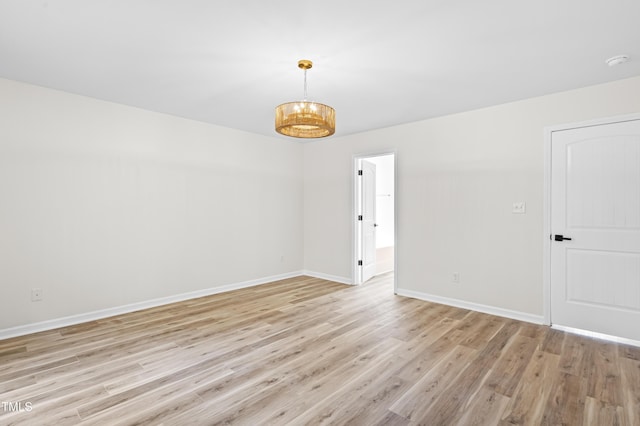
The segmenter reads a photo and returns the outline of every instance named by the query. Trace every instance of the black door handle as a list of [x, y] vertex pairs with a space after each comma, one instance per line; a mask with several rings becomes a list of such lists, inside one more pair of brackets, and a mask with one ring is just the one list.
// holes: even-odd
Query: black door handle
[[566, 237], [560, 234], [556, 234], [554, 237], [555, 241], [572, 240], [572, 238]]

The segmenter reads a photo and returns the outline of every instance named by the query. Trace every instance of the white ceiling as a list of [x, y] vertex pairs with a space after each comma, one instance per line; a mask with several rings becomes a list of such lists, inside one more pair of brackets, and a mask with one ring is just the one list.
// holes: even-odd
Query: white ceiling
[[[303, 58], [314, 61], [314, 68], [308, 72], [309, 98], [336, 108], [337, 135], [345, 135], [516, 100], [640, 75], [640, 0], [317, 0], [27, 0], [1, 0], [0, 5], [0, 76], [56, 89], [260, 134], [281, 137], [273, 129], [274, 106], [303, 98], [303, 75], [296, 62]], [[606, 66], [606, 58], [623, 53], [631, 55], [631, 62], [615, 67]]]

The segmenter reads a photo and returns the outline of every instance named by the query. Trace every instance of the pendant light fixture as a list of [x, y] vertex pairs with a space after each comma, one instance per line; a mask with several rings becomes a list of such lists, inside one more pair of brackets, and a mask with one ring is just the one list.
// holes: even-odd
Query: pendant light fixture
[[307, 101], [307, 70], [311, 69], [313, 64], [310, 60], [299, 60], [298, 67], [304, 71], [304, 100], [302, 101], [284, 103], [276, 107], [275, 113], [275, 128], [276, 132], [288, 136], [300, 138], [319, 138], [329, 136], [335, 133], [335, 111], [332, 107], [316, 102]]

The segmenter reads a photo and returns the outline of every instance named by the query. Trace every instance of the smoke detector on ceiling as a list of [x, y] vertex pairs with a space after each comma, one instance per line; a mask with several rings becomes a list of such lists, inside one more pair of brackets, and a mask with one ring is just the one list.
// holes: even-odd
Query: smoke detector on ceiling
[[625, 63], [631, 58], [627, 55], [617, 55], [606, 60], [607, 65], [611, 67]]

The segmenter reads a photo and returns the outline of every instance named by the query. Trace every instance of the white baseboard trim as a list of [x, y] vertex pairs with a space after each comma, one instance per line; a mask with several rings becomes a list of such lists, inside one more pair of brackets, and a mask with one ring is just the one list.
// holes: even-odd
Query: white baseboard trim
[[302, 273], [304, 275], [336, 282], [349, 285], [353, 285], [353, 282], [351, 278], [342, 277], [308, 270], [303, 270]]
[[592, 338], [603, 340], [616, 343], [640, 347], [640, 341], [635, 340], [611, 335], [604, 334], [596, 332], [580, 329], [569, 327], [553, 324], [551, 328], [561, 331], [579, 335]]
[[486, 305], [450, 298], [398, 288], [396, 293], [401, 296], [404, 296], [427, 301], [451, 306], [475, 311], [498, 316], [536, 324], [545, 324], [543, 315], [535, 315]]
[[5, 329], [0, 329], [0, 340], [59, 328], [87, 322], [155, 307], [225, 292], [251, 287], [298, 276], [303, 275], [303, 271], [295, 271], [287, 273], [236, 283], [165, 297], [150, 300], [116, 307], [59, 318]]

